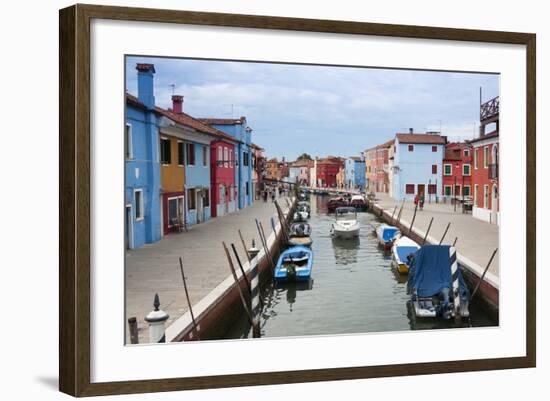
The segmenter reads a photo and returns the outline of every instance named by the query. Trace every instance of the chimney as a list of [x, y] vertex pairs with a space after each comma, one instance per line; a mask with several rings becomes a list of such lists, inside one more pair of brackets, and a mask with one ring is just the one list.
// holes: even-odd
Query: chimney
[[414, 132], [413, 128], [409, 128], [409, 134], [413, 134], [413, 130]]
[[136, 66], [136, 70], [138, 71], [138, 100], [146, 106], [147, 108], [152, 109], [155, 107], [154, 90], [154, 83], [153, 76], [155, 72], [155, 69], [153, 64], [138, 63]]
[[183, 113], [183, 96], [179, 95], [172, 95], [172, 104], [173, 112], [179, 114]]

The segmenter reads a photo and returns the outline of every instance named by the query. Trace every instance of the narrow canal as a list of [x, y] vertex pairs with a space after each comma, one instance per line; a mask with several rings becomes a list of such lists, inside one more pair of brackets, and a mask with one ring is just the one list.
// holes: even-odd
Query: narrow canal
[[[309, 283], [298, 283], [280, 284], [266, 283], [262, 289], [263, 308], [261, 322], [261, 337], [303, 336], [329, 334], [340, 334], [446, 328], [456, 327], [453, 320], [431, 319], [415, 320], [408, 312], [406, 286], [407, 277], [392, 270], [390, 253], [382, 250], [378, 245], [374, 230], [381, 222], [376, 216], [369, 212], [357, 213], [361, 228], [359, 238], [344, 240], [333, 239], [328, 232], [335, 216], [327, 212], [328, 196], [312, 195], [310, 200], [311, 212], [309, 223], [312, 228], [314, 259], [312, 277]], [[463, 320], [462, 327], [476, 327], [498, 325], [474, 301], [470, 306], [471, 318]], [[250, 326], [244, 318], [232, 328], [226, 338], [242, 338], [251, 337]]]

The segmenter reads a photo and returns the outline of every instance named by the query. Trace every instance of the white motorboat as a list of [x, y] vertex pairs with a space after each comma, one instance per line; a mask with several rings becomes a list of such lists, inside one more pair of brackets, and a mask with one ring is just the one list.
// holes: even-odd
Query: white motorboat
[[351, 207], [338, 207], [335, 211], [336, 218], [331, 228], [331, 235], [338, 238], [349, 238], [358, 237], [360, 229], [360, 224], [357, 219], [357, 213], [355, 208]]

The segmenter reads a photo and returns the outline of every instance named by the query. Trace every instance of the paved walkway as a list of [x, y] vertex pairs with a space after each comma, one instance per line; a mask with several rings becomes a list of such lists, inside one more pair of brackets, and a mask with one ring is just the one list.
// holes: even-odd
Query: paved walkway
[[[192, 306], [197, 303], [231, 274], [229, 268], [226, 255], [222, 246], [222, 240], [229, 246], [234, 242], [242, 263], [246, 258], [238, 233], [240, 228], [248, 248], [254, 238], [258, 249], [261, 245], [254, 218], [257, 218], [262, 224], [267, 236], [272, 232], [270, 218], [276, 215], [276, 208], [270, 200], [265, 203], [259, 199], [250, 207], [222, 217], [214, 218], [202, 224], [192, 226], [188, 232], [169, 234], [158, 242], [146, 245], [141, 248], [127, 251], [126, 258], [126, 317], [137, 317], [140, 343], [148, 342], [148, 327], [143, 318], [152, 310], [155, 292], [159, 294], [162, 309], [170, 315], [166, 327], [188, 310], [179, 264], [179, 256], [183, 259], [185, 274]], [[281, 198], [278, 203], [286, 210], [287, 204], [285, 199]], [[129, 343], [128, 329], [126, 326], [126, 338]]]
[[[443, 242], [451, 245], [457, 236], [458, 238], [456, 245], [457, 252], [484, 269], [490, 258], [495, 248], [499, 247], [499, 226], [475, 218], [469, 213], [463, 214], [462, 209], [458, 204], [455, 213], [453, 205], [433, 202], [429, 203], [425, 202], [423, 210], [417, 212], [413, 228], [424, 234], [428, 227], [431, 218], [435, 217], [428, 236], [440, 241], [448, 222], [452, 223]], [[396, 205], [400, 204], [395, 212], [396, 217], [401, 203], [383, 193], [376, 193], [376, 203], [391, 215]], [[414, 203], [410, 201], [404, 204], [401, 221], [411, 223], [414, 212]], [[499, 257], [498, 252], [488, 271], [498, 279], [499, 275]]]

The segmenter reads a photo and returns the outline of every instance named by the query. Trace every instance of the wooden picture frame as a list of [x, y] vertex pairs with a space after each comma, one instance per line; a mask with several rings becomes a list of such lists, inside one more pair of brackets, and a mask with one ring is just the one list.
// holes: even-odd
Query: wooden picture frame
[[[59, 337], [59, 387], [62, 392], [75, 396], [84, 396], [181, 390], [367, 378], [534, 367], [536, 363], [536, 163], [536, 38], [535, 34], [352, 22], [182, 11], [83, 5], [77, 5], [61, 10], [59, 18], [60, 36], [59, 104], [60, 136], [59, 144], [60, 162], [59, 222], [60, 226]], [[528, 156], [526, 160], [527, 205], [526, 250], [526, 356], [518, 357], [375, 366], [337, 368], [212, 376], [92, 383], [90, 379], [91, 346], [90, 323], [90, 215], [90, 20], [101, 19], [215, 26], [366, 35], [524, 45], [526, 49], [527, 93], [526, 141]]]

